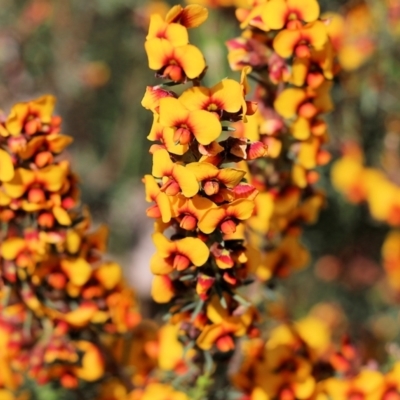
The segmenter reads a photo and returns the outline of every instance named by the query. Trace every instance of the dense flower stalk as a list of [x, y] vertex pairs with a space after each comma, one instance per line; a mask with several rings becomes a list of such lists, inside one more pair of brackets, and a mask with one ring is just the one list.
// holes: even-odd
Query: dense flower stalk
[[[151, 269], [154, 274], [152, 293], [153, 299], [160, 303], [170, 303], [170, 322], [178, 327], [180, 339], [184, 346], [193, 350], [189, 362], [199, 367], [194, 378], [212, 369], [209, 362], [220, 353], [231, 354], [235, 347], [235, 337], [259, 335], [256, 327], [257, 313], [254, 307], [241, 297], [239, 290], [248, 280], [246, 247], [243, 232], [243, 224], [253, 213], [257, 190], [245, 180], [246, 170], [237, 166], [240, 161], [266, 156], [266, 146], [261, 143], [228, 136], [230, 130], [229, 123], [242, 120], [255, 113], [256, 105], [245, 100], [246, 82], [244, 75], [241, 82], [225, 79], [211, 87], [202, 86], [202, 80], [206, 72], [206, 64], [200, 51], [189, 43], [186, 28], [197, 26], [207, 18], [207, 9], [192, 4], [185, 8], [174, 6], [163, 21], [157, 16], [152, 16], [146, 46], [150, 68], [156, 70], [156, 76], [170, 80], [166, 83], [147, 88], [142, 105], [153, 112], [154, 122], [148, 139], [156, 143], [152, 145], [153, 166], [152, 174], [144, 177], [147, 199], [154, 204], [147, 210], [148, 216], [156, 219], [153, 237], [156, 252], [151, 261]], [[179, 94], [171, 89], [178, 84], [192, 84]]]
[[244, 31], [241, 37], [228, 41], [229, 61], [232, 68], [250, 73], [250, 77], [256, 81], [255, 98], [258, 104], [258, 111], [248, 118], [248, 123], [238, 130], [238, 135], [254, 140], [259, 140], [269, 146], [269, 157], [249, 164], [251, 183], [261, 192], [256, 199], [255, 213], [247, 224], [253, 256], [249, 261], [252, 270], [263, 282], [285, 277], [292, 271], [306, 266], [309, 261], [308, 251], [300, 242], [302, 223], [314, 223], [324, 202], [324, 195], [315, 185], [319, 178], [316, 168], [325, 164], [330, 160], [330, 155], [323, 147], [328, 139], [327, 125], [321, 117], [333, 107], [329, 92], [332, 86], [332, 80], [337, 70], [335, 40], [339, 33], [334, 15], [328, 18], [320, 17], [320, 9], [317, 0], [309, 0], [302, 2], [287, 0], [254, 2], [251, 9], [237, 9], [236, 14]]
[[78, 177], [70, 170], [70, 163], [59, 156], [73, 139], [61, 133], [61, 118], [53, 115], [55, 99], [51, 96], [44, 96], [35, 100], [14, 105], [8, 116], [4, 116], [0, 125], [0, 219], [2, 224], [0, 254], [0, 279], [1, 285], [0, 334], [2, 339], [1, 366], [1, 375], [7, 378], [1, 383], [10, 389], [16, 389], [22, 382], [19, 374], [42, 384], [50, 381], [69, 389], [76, 389], [83, 381], [93, 385], [107, 373], [118, 374], [111, 365], [105, 339], [113, 334], [126, 332], [136, 326], [140, 319], [132, 291], [124, 286], [120, 265], [105, 258], [106, 244], [108, 232], [106, 226], [101, 226], [96, 230], [92, 230], [89, 210], [80, 207]]

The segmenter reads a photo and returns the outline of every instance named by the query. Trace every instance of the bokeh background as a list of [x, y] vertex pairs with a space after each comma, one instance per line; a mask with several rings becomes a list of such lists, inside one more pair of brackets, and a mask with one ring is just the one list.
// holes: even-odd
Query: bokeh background
[[[171, 3], [142, 0], [0, 0], [0, 91], [1, 107], [6, 113], [14, 102], [33, 98], [46, 93], [54, 94], [58, 98], [57, 111], [64, 121], [64, 132], [73, 136], [74, 142], [67, 154], [80, 177], [84, 202], [90, 206], [95, 222], [106, 222], [110, 228], [110, 252], [124, 267], [126, 277], [139, 293], [145, 308], [148, 304], [150, 277], [147, 264], [153, 250], [150, 239], [153, 224], [145, 216], [144, 192], [140, 178], [150, 170], [149, 144], [146, 139], [151, 123], [152, 115], [141, 107], [140, 103], [146, 86], [157, 84], [153, 74], [148, 69], [143, 45], [151, 12], [166, 13]], [[394, 184], [400, 184], [400, 0], [324, 0], [320, 2], [323, 12], [331, 11], [343, 15], [345, 31], [341, 55], [343, 70], [335, 82], [333, 96], [336, 109], [328, 116], [331, 138], [329, 149], [333, 156], [331, 164], [320, 171], [322, 178], [319, 184], [327, 193], [327, 205], [316, 225], [307, 228], [303, 240], [313, 255], [311, 267], [278, 284], [276, 296], [284, 296], [295, 319], [303, 316], [318, 303], [332, 304], [344, 311], [343, 323], [356, 339], [361, 337], [379, 360], [384, 350], [379, 340], [400, 341], [400, 318], [396, 299], [385, 290], [381, 260], [381, 247], [389, 228], [387, 224], [374, 221], [365, 205], [352, 205], [333, 187], [330, 177], [331, 166], [349, 143], [357, 143], [363, 151], [366, 165], [383, 171]], [[191, 39], [205, 54], [209, 67], [208, 80], [212, 83], [224, 77], [239, 77], [229, 69], [225, 41], [240, 34], [233, 7], [247, 2], [228, 0], [203, 0], [198, 3], [211, 7], [208, 21], [192, 33]]]

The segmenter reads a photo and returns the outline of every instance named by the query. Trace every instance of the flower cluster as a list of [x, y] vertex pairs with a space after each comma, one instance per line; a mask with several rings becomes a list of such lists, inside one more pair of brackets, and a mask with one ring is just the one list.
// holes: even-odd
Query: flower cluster
[[14, 105], [8, 116], [4, 116], [0, 125], [0, 218], [2, 226], [0, 252], [0, 284], [1, 308], [0, 335], [2, 339], [1, 364], [1, 374], [7, 387], [13, 389], [21, 383], [17, 373], [21, 373], [41, 384], [54, 381], [69, 389], [77, 388], [80, 381], [94, 382], [100, 379], [109, 368], [107, 351], [103, 341], [103, 336], [126, 332], [136, 326], [140, 318], [133, 293], [124, 285], [120, 266], [104, 257], [108, 232], [104, 225], [92, 231], [89, 210], [80, 208], [78, 177], [71, 171], [69, 162], [60, 158], [60, 154], [73, 139], [61, 133], [61, 119], [53, 114], [55, 99], [51, 96], [44, 96], [35, 100]]
[[309, 0], [301, 2], [290, 0], [252, 2], [250, 10], [238, 9], [236, 14], [244, 31], [241, 37], [228, 41], [230, 66], [235, 70], [239, 69], [257, 82], [254, 99], [258, 102], [258, 111], [248, 118], [248, 124], [238, 127], [237, 135], [261, 142], [269, 146], [269, 158], [249, 163], [251, 182], [261, 193], [256, 199], [255, 215], [248, 221], [250, 244], [255, 251], [250, 259], [250, 267], [260, 279], [266, 281], [274, 278], [287, 276], [291, 271], [305, 266], [309, 260], [308, 252], [299, 241], [302, 223], [314, 223], [324, 202], [324, 195], [314, 187], [319, 178], [316, 168], [325, 164], [330, 160], [330, 154], [322, 147], [328, 140], [327, 123], [320, 117], [333, 108], [330, 93], [333, 78], [338, 69], [336, 61], [335, 41], [339, 33], [331, 18], [320, 17], [320, 9], [317, 0]]
[[358, 145], [349, 142], [344, 148], [343, 155], [333, 166], [331, 176], [334, 187], [345, 196], [348, 201], [356, 204], [366, 202], [372, 217], [377, 220], [388, 224], [392, 226], [400, 226], [400, 187], [388, 179], [384, 172], [374, 168], [365, 167], [362, 152]]
[[[174, 302], [170, 310], [171, 322], [179, 326], [179, 334], [184, 345], [198, 350], [196, 361], [204, 359], [204, 352], [225, 353], [234, 350], [236, 337], [257, 335], [256, 323], [257, 312], [238, 292], [248, 278], [246, 245], [243, 234], [243, 224], [254, 212], [257, 189], [247, 182], [245, 169], [240, 168], [238, 163], [266, 156], [267, 146], [260, 142], [223, 135], [232, 130], [229, 123], [245, 120], [256, 111], [256, 105], [245, 100], [246, 83], [225, 79], [211, 87], [202, 86], [201, 81], [206, 69], [204, 58], [195, 47], [187, 43], [186, 29], [197, 25], [205, 20], [208, 11], [200, 6], [190, 5], [185, 8], [174, 6], [163, 21], [156, 17], [152, 17], [145, 47], [148, 55], [150, 68], [156, 69], [156, 76], [172, 80], [161, 85], [147, 88], [142, 105], [153, 112], [154, 120], [148, 139], [154, 142], [150, 149], [153, 159], [152, 174], [144, 177], [147, 200], [152, 203], [146, 214], [155, 219], [155, 232], [152, 236], [156, 251], [151, 261], [151, 271], [155, 274], [152, 287], [153, 300], [160, 303]], [[178, 83], [192, 84], [179, 94], [170, 89]], [[171, 32], [180, 32], [179, 39], [185, 38], [184, 42], [177, 42]], [[163, 57], [161, 49], [171, 49], [170, 57]], [[161, 60], [158, 64], [153, 62], [156, 58]]]
[[335, 324], [329, 323], [326, 317], [321, 319], [312, 314], [305, 318], [292, 324], [282, 324], [271, 330], [268, 340], [255, 339], [244, 343], [243, 348], [244, 359], [238, 370], [232, 377], [233, 383], [244, 394], [240, 399], [265, 400], [273, 398], [280, 399], [312, 399], [316, 398], [337, 400], [342, 399], [366, 398], [380, 400], [398, 397], [400, 389], [399, 381], [400, 363], [396, 362], [389, 371], [385, 374], [367, 366], [360, 368], [360, 357], [355, 346], [344, 337], [340, 348], [336, 348], [331, 341], [331, 337]]

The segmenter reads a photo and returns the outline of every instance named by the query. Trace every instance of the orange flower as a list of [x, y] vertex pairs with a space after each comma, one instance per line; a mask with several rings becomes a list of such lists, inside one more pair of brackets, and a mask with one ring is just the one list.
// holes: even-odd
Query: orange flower
[[210, 253], [206, 244], [198, 238], [188, 237], [172, 241], [168, 240], [162, 233], [154, 233], [152, 237], [157, 250], [157, 252], [151, 260], [151, 269], [154, 274], [164, 275], [176, 270], [181, 271], [186, 269], [193, 265], [200, 267], [207, 262]]
[[186, 199], [185, 197], [178, 195], [172, 198], [172, 204], [171, 204], [174, 216], [174, 218], [178, 221], [181, 228], [190, 231], [195, 230], [197, 226], [199, 221], [208, 210], [217, 206], [210, 200], [204, 197], [197, 195], [190, 199]]
[[273, 42], [274, 49], [282, 58], [288, 58], [294, 54], [298, 57], [303, 58], [303, 57], [307, 58], [311, 55], [309, 46], [317, 50], [321, 50], [327, 41], [328, 39], [326, 27], [324, 23], [320, 21], [311, 22], [303, 26], [299, 21], [294, 20], [289, 22], [287, 29], [280, 31], [275, 38]]
[[185, 27], [179, 24], [175, 23], [170, 23], [163, 21], [160, 15], [156, 14], [152, 14], [150, 20], [149, 31], [146, 40], [150, 40], [156, 38], [162, 38], [168, 40], [174, 47], [181, 46], [188, 44], [188, 35], [187, 31]]
[[159, 189], [164, 192], [169, 196], [173, 196], [181, 191], [186, 198], [193, 197], [199, 190], [199, 185], [193, 172], [186, 168], [182, 165], [172, 162], [168, 153], [166, 150], [157, 150], [153, 156], [153, 164], [152, 175], [158, 178], [162, 178], [163, 186]]
[[191, 80], [200, 77], [206, 66], [204, 58], [202, 54], [198, 48], [189, 44], [183, 46], [175, 47], [168, 40], [161, 38], [154, 38], [145, 42], [145, 48], [148, 56], [149, 66], [150, 69], [157, 71], [157, 75], [163, 78], [168, 78], [176, 82], [183, 82], [187, 80], [187, 78]]
[[246, 172], [238, 169], [228, 168], [220, 169], [209, 163], [204, 162], [200, 163], [191, 163], [187, 165], [187, 168], [194, 173], [198, 182], [201, 183], [202, 188], [207, 196], [212, 196], [218, 194], [221, 188], [224, 187], [231, 189], [235, 188], [241, 181], [246, 173]]
[[223, 308], [220, 303], [218, 297], [214, 296], [207, 307], [207, 317], [212, 323], [203, 329], [196, 342], [199, 347], [204, 350], [209, 350], [215, 345], [219, 350], [224, 352], [232, 350], [235, 346], [233, 341], [232, 336], [240, 337], [246, 334], [249, 328], [254, 321], [257, 314], [254, 307], [250, 307], [242, 311], [242, 313], [232, 316], [227, 309]]
[[236, 113], [240, 111], [243, 100], [242, 90], [239, 83], [231, 79], [225, 79], [210, 88], [198, 86], [185, 90], [179, 98], [180, 102], [190, 111], [199, 110], [206, 110], [217, 114], [220, 119], [222, 116], [222, 112], [224, 111], [228, 113]]
[[192, 28], [197, 27], [203, 23], [208, 17], [208, 10], [202, 6], [195, 4], [188, 5], [184, 8], [180, 5], [176, 5], [171, 8], [167, 14], [165, 20], [169, 23], [175, 22], [180, 24], [187, 28]]
[[159, 121], [161, 125], [175, 129], [173, 139], [174, 143], [179, 143], [182, 145], [186, 145], [192, 142], [194, 137], [201, 145], [207, 145], [219, 137], [222, 129], [218, 118], [209, 111], [201, 110], [188, 110], [180, 100], [169, 97], [160, 100], [160, 117]]
[[171, 206], [168, 197], [165, 193], [161, 191], [155, 180], [153, 176], [149, 175], [145, 175], [144, 180], [146, 192], [146, 201], [150, 202], [154, 201], [156, 204], [147, 209], [146, 212], [147, 216], [154, 218], [161, 218], [164, 223], [168, 223], [171, 218]]
[[261, 16], [264, 22], [270, 29], [279, 30], [283, 28], [289, 21], [297, 20], [307, 22], [312, 22], [318, 19], [320, 10], [319, 3], [315, 0], [273, 0], [267, 2], [263, 7]]
[[223, 233], [227, 234], [235, 232], [238, 222], [248, 219], [252, 214], [255, 206], [253, 201], [244, 199], [240, 199], [230, 203], [207, 211], [199, 222], [198, 226], [201, 231], [207, 234], [214, 232], [218, 227]]

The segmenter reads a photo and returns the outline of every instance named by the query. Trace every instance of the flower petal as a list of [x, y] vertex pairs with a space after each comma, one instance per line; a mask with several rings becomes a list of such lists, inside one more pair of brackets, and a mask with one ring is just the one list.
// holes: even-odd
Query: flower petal
[[145, 42], [145, 48], [148, 58], [148, 64], [150, 69], [158, 71], [163, 67], [167, 65], [169, 60], [172, 56], [174, 51], [173, 45], [166, 39], [155, 38]]
[[242, 105], [244, 99], [243, 94], [243, 90], [240, 84], [234, 80], [230, 79], [223, 79], [223, 80], [211, 88], [212, 98], [216, 103], [222, 105], [219, 107], [229, 113], [235, 113], [239, 111]]
[[190, 112], [188, 123], [191, 131], [194, 135], [199, 143], [203, 145], [208, 145], [219, 137], [222, 129], [219, 121], [215, 114], [202, 110], [196, 110]]
[[200, 76], [205, 69], [206, 65], [203, 54], [201, 52], [198, 48], [192, 45], [188, 44], [188, 45], [178, 47], [174, 49], [173, 53], [173, 57], [175, 60], [182, 68], [189, 79], [194, 79]]
[[181, 189], [183, 195], [188, 198], [192, 197], [198, 193], [199, 189], [199, 184], [193, 172], [181, 165], [175, 163], [173, 170], [172, 176], [176, 181]]
[[297, 115], [298, 106], [307, 99], [307, 95], [304, 89], [296, 88], [289, 88], [282, 91], [276, 99], [274, 103], [274, 107], [277, 112], [283, 117], [288, 119], [293, 117]]
[[195, 266], [199, 267], [203, 265], [207, 262], [210, 253], [209, 249], [205, 243], [201, 240], [197, 238], [188, 237], [183, 239], [176, 241], [177, 251], [181, 254], [185, 255]]
[[14, 176], [14, 168], [13, 163], [11, 157], [5, 150], [1, 149], [0, 150], [0, 181], [5, 182], [11, 181]]
[[288, 10], [289, 10], [287, 2], [283, 0], [273, 0], [266, 3], [262, 9], [261, 16], [263, 21], [269, 28], [274, 30], [278, 30], [283, 28], [286, 22]]

